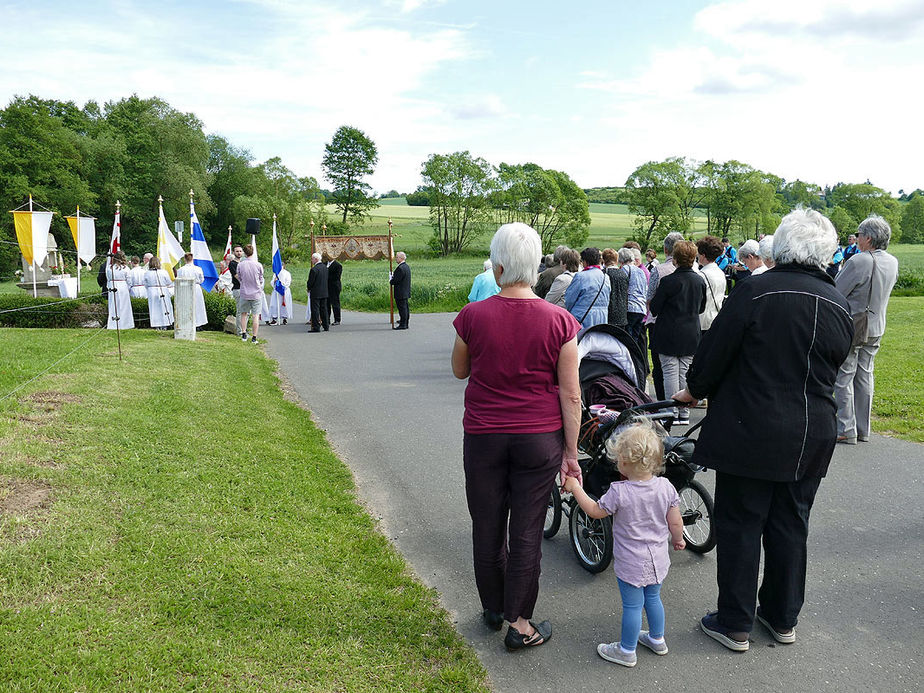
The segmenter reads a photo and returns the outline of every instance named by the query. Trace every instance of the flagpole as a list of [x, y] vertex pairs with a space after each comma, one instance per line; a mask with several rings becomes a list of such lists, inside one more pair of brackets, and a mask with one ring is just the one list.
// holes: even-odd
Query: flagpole
[[80, 237], [81, 237], [79, 220], [80, 216], [79, 205], [77, 205], [76, 217], [77, 239], [76, 245], [77, 249], [77, 295], [79, 298], [80, 290], [80, 264], [81, 260], [80, 251]]
[[36, 275], [34, 239], [35, 238], [34, 231], [32, 231], [32, 226], [33, 220], [31, 214], [33, 211], [33, 200], [30, 192], [29, 197], [30, 225], [30, 232], [32, 236], [32, 263], [31, 263], [33, 275], [32, 274], [33, 292], [33, 297], [36, 298], [37, 294]]
[[[392, 247], [392, 221], [389, 217], [388, 222], [388, 251], [390, 276], [393, 272], [392, 261], [393, 250]], [[390, 298], [390, 321], [393, 328], [394, 326], [394, 286], [390, 284], [389, 288]]]

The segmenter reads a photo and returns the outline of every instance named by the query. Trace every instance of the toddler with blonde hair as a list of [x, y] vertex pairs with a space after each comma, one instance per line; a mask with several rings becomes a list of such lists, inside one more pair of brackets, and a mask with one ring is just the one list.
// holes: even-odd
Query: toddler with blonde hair
[[[663, 443], [651, 423], [646, 420], [632, 425], [608, 441], [606, 448], [608, 457], [615, 462], [625, 480], [614, 482], [599, 500], [595, 501], [586, 494], [577, 479], [569, 477], [565, 481], [565, 490], [571, 492], [583, 511], [594, 520], [612, 515], [613, 561], [623, 605], [620, 641], [598, 644], [597, 651], [602, 658], [632, 668], [637, 662], [636, 647], [639, 643], [661, 656], [669, 653], [664, 639], [665, 617], [659, 591], [670, 566], [668, 541], [676, 551], [685, 548], [678, 493], [666, 478], [658, 476], [663, 469]], [[649, 630], [641, 631], [643, 607], [647, 617]]]

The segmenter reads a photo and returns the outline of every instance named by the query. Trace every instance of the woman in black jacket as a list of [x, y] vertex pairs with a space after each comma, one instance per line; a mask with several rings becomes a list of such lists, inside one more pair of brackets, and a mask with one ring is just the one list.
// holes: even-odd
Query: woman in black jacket
[[[695, 448], [694, 463], [716, 470], [715, 517], [717, 540], [718, 609], [701, 620], [701, 630], [731, 650], [745, 651], [755, 616], [779, 643], [793, 643], [797, 618], [804, 601], [809, 513], [821, 479], [826, 473], [836, 440], [836, 410], [833, 394], [837, 371], [849, 352], [854, 329], [846, 302], [824, 270], [838, 243], [832, 223], [816, 211], [798, 209], [783, 218], [773, 240], [774, 269], [748, 279], [730, 295], [701, 342], [687, 376], [687, 389], [675, 394], [674, 399], [690, 403], [708, 396], [709, 409]], [[765, 553], [762, 585], [757, 590], [762, 539]]]
[[[705, 310], [706, 292], [705, 280], [691, 269], [697, 255], [696, 245], [688, 241], [679, 241], [674, 245], [673, 260], [677, 269], [662, 279], [650, 304], [650, 313], [657, 317], [653, 334], [654, 346], [660, 358], [665, 393], [673, 393], [686, 387], [686, 376], [700, 339], [700, 328], [699, 315]], [[689, 409], [680, 406], [676, 423], [682, 425], [689, 424]]]

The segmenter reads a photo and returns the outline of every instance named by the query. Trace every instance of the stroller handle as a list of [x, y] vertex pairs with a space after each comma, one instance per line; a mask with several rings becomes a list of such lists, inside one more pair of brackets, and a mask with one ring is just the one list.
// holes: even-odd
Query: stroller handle
[[610, 428], [613, 429], [625, 423], [637, 414], [647, 412], [653, 412], [670, 407], [689, 406], [674, 399], [667, 399], [641, 405], [624, 410], [612, 423]]

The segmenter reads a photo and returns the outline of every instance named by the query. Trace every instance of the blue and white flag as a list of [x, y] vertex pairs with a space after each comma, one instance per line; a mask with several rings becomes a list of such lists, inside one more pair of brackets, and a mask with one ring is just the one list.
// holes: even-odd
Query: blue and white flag
[[282, 262], [281, 255], [278, 243], [276, 225], [276, 219], [274, 214], [272, 240], [272, 269], [276, 279], [274, 282], [274, 288], [284, 299], [285, 293], [285, 288], [279, 280], [278, 277], [283, 267]]
[[191, 250], [194, 260], [194, 265], [200, 267], [204, 276], [202, 287], [206, 293], [210, 292], [218, 279], [218, 272], [208, 248], [191, 198], [190, 203]]

